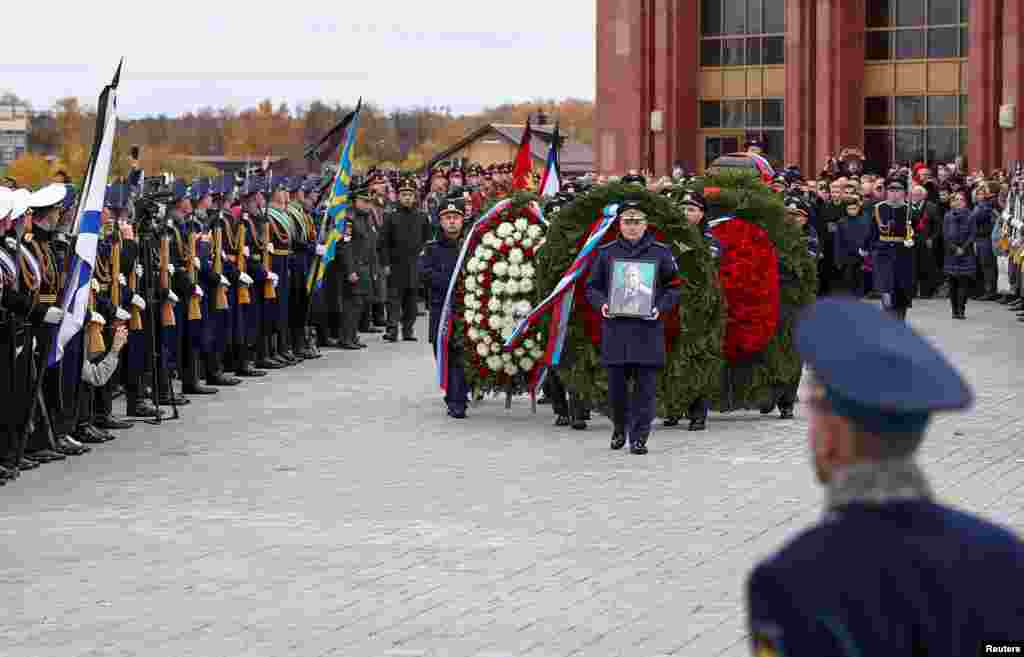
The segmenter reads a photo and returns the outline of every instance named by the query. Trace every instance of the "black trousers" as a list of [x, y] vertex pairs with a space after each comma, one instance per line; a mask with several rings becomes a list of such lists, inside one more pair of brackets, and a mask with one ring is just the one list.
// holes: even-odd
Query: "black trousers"
[[413, 336], [417, 314], [417, 304], [418, 290], [412, 287], [402, 289], [396, 288], [388, 288], [388, 313], [387, 321], [389, 330], [396, 331], [400, 322], [401, 324], [403, 336]]
[[556, 370], [550, 370], [545, 380], [543, 387], [544, 394], [551, 400], [552, 409], [556, 416], [566, 416], [576, 420], [586, 419], [589, 404], [575, 392], [566, 386], [561, 380]]
[[[608, 394], [612, 412], [612, 418], [616, 429], [625, 431], [631, 443], [645, 443], [650, 433], [656, 410], [656, 388], [658, 367], [648, 366], [608, 366]], [[632, 379], [635, 383], [635, 389], [630, 393], [627, 383]]]
[[973, 284], [972, 276], [963, 275], [949, 275], [948, 279], [949, 283], [949, 296], [951, 308], [954, 313], [964, 313]]
[[360, 326], [366, 306], [366, 296], [361, 296], [354, 295], [344, 297], [344, 311], [341, 318], [341, 339], [343, 343], [350, 344], [358, 342], [358, 334]]

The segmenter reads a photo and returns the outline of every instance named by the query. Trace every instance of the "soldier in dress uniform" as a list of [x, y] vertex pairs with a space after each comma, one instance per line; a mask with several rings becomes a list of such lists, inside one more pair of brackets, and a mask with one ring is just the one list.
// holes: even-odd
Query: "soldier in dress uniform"
[[290, 178], [276, 175], [272, 180], [265, 216], [269, 229], [264, 229], [270, 240], [265, 251], [271, 257], [271, 263], [265, 264], [273, 274], [271, 282], [276, 300], [265, 304], [265, 327], [270, 357], [289, 366], [297, 364], [300, 360], [293, 351], [290, 336], [289, 322], [291, 315], [291, 283], [290, 279], [293, 262], [292, 242], [296, 237], [288, 211]]
[[[430, 291], [429, 341], [433, 348], [438, 338], [441, 316], [452, 276], [457, 276], [456, 266], [464, 237], [465, 202], [461, 194], [453, 194], [439, 211], [442, 231], [440, 238], [427, 243], [419, 257], [418, 268], [420, 276]], [[466, 419], [469, 389], [461, 361], [462, 356], [461, 347], [457, 340], [451, 340], [449, 346], [448, 386], [445, 398], [449, 416], [456, 419]]]
[[417, 192], [415, 181], [407, 177], [399, 185], [399, 206], [393, 211], [385, 215], [378, 251], [381, 265], [388, 282], [388, 327], [384, 339], [391, 342], [397, 342], [399, 325], [401, 323], [403, 341], [416, 341], [415, 332], [419, 278], [416, 269], [418, 256], [431, 236], [431, 227], [428, 217], [416, 208]]
[[[656, 407], [656, 390], [657, 372], [666, 362], [663, 315], [672, 310], [679, 302], [681, 295], [678, 267], [669, 247], [655, 240], [653, 233], [647, 232], [647, 218], [639, 201], [627, 199], [619, 204], [617, 213], [620, 224], [620, 239], [601, 247], [586, 285], [586, 296], [592, 307], [599, 309], [604, 319], [602, 326], [601, 362], [608, 370], [609, 400], [613, 415], [614, 429], [611, 441], [611, 449], [621, 449], [629, 440], [632, 454], [645, 454]], [[612, 317], [609, 313], [612, 268], [614, 260], [635, 258], [657, 259], [657, 286], [652, 314], [649, 318]], [[637, 384], [633, 394], [627, 393], [627, 382], [631, 379]]]
[[914, 241], [914, 231], [906, 198], [907, 186], [903, 180], [893, 179], [887, 184], [888, 200], [875, 205], [870, 234], [863, 253], [870, 252], [872, 257], [874, 287], [881, 295], [883, 308], [897, 317], [905, 320], [907, 311], [911, 307], [915, 288]]
[[819, 301], [797, 322], [796, 346], [811, 369], [809, 438], [817, 479], [826, 489], [825, 517], [752, 571], [745, 586], [752, 653], [760, 657], [792, 655], [919, 655], [959, 657], [991, 652], [984, 647], [1021, 639], [1021, 621], [1024, 616], [1024, 544], [1012, 532], [973, 515], [938, 503], [915, 457], [934, 412], [969, 408], [973, 392], [941, 353], [902, 322], [858, 301], [833, 298]]
[[230, 198], [234, 188], [233, 176], [224, 175], [210, 181], [208, 190], [210, 199], [202, 220], [210, 239], [199, 242], [201, 260], [203, 264], [201, 284], [205, 292], [204, 322], [206, 326], [205, 367], [205, 379], [207, 386], [228, 387], [239, 385], [242, 380], [226, 373], [225, 357], [233, 351], [233, 315], [237, 297], [231, 278], [237, 279], [237, 274], [228, 256], [231, 239], [231, 226], [228, 219]]
[[281, 369], [284, 365], [268, 360], [262, 334], [263, 304], [263, 289], [267, 274], [262, 264], [263, 243], [258, 238], [260, 232], [252, 217], [262, 215], [264, 200], [262, 193], [267, 183], [262, 179], [253, 177], [244, 183], [239, 194], [241, 204], [234, 232], [235, 238], [231, 245], [234, 250], [232, 254], [238, 275], [239, 294], [237, 327], [240, 332], [239, 358], [236, 359], [239, 369], [234, 373], [241, 377], [265, 376], [267, 370]]
[[321, 357], [308, 340], [307, 324], [310, 300], [306, 287], [309, 274], [322, 252], [318, 254], [317, 233], [316, 225], [306, 209], [307, 199], [307, 189], [312, 190], [316, 184], [306, 180], [301, 176], [294, 176], [289, 183], [289, 202], [287, 206], [287, 212], [291, 222], [290, 227], [293, 253], [291, 263], [289, 296], [290, 302], [288, 323], [291, 343], [296, 357], [303, 359], [313, 359]]

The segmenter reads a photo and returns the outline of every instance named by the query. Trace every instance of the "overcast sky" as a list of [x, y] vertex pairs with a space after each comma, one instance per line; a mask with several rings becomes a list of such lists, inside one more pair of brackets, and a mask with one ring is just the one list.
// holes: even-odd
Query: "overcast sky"
[[[162, 113], [175, 115], [206, 106], [247, 108], [267, 97], [293, 106], [316, 99], [353, 104], [360, 95], [389, 109], [395, 107], [450, 105], [456, 114], [480, 111], [484, 106], [542, 98], [593, 98], [595, 85], [595, 0], [517, 0], [510, 2], [447, 0], [437, 3], [416, 0], [294, 0], [287, 3], [181, 0], [172, 3], [107, 0], [100, 3], [14, 3], [4, 11], [4, 44], [0, 64], [0, 91], [9, 90], [30, 101], [34, 109], [49, 108], [57, 98], [72, 95], [94, 105], [102, 86], [110, 80], [120, 55], [127, 57], [119, 94], [119, 114], [127, 119]], [[53, 20], [42, 18], [53, 10]]]

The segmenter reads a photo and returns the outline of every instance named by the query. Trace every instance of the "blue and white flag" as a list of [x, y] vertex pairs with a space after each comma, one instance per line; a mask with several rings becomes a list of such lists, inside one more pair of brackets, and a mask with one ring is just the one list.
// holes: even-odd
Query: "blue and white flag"
[[55, 337], [55, 342], [49, 356], [48, 366], [55, 366], [64, 355], [64, 348], [85, 324], [90, 298], [90, 287], [95, 264], [108, 175], [116, 126], [116, 93], [122, 66], [122, 59], [111, 83], [103, 89], [99, 99], [95, 138], [74, 225], [75, 249], [63, 295], [62, 309], [65, 313]]

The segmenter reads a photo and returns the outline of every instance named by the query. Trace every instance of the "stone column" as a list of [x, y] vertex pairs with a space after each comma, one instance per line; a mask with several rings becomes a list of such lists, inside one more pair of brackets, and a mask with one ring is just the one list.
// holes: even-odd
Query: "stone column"
[[837, 155], [843, 147], [863, 147], [864, 103], [865, 35], [865, 0], [819, 0], [817, 4], [814, 96], [816, 100], [815, 143], [811, 173], [817, 173], [830, 155]]
[[631, 168], [643, 168], [643, 142], [648, 124], [646, 116], [646, 92], [647, 65], [644, 46], [645, 28], [641, 3], [633, 0], [597, 0], [596, 11], [597, 21], [595, 119], [594, 149], [596, 170], [606, 175], [622, 173]]
[[650, 132], [650, 112], [646, 116], [647, 122], [645, 134], [649, 141], [654, 174], [658, 176], [670, 174], [674, 160], [684, 161], [684, 168], [695, 168], [696, 162], [698, 119], [698, 100], [697, 88], [699, 35], [697, 3], [681, 0], [652, 0], [652, 12], [648, 17], [650, 52], [650, 111], [662, 112], [662, 131], [654, 133]]
[[815, 110], [817, 101], [815, 85], [816, 32], [815, 27], [815, 0], [786, 0], [785, 75], [785, 142], [784, 159], [786, 165], [794, 164], [799, 165], [805, 176], [813, 176], [819, 164], [815, 164]]
[[[968, 117], [967, 121], [968, 139], [967, 166], [969, 170], [983, 169], [988, 170], [1001, 164], [1002, 154], [998, 124], [998, 105], [1002, 94], [1001, 53], [1004, 34], [1000, 21], [1003, 0], [971, 0], [969, 12], [968, 89]], [[1007, 4], [1011, 6], [1015, 0], [1008, 0]]]
[[[1016, 105], [1015, 128], [999, 130], [1002, 143], [1002, 161], [997, 165], [1007, 165], [1015, 161], [1024, 161], [1024, 128], [1021, 124], [1024, 119], [1022, 108], [1024, 101], [1024, 82], [1021, 78], [1024, 73], [1024, 8], [1019, 0], [1004, 0], [1002, 20], [1002, 103]], [[970, 141], [974, 141], [974, 134], [969, 132], [968, 137]]]

